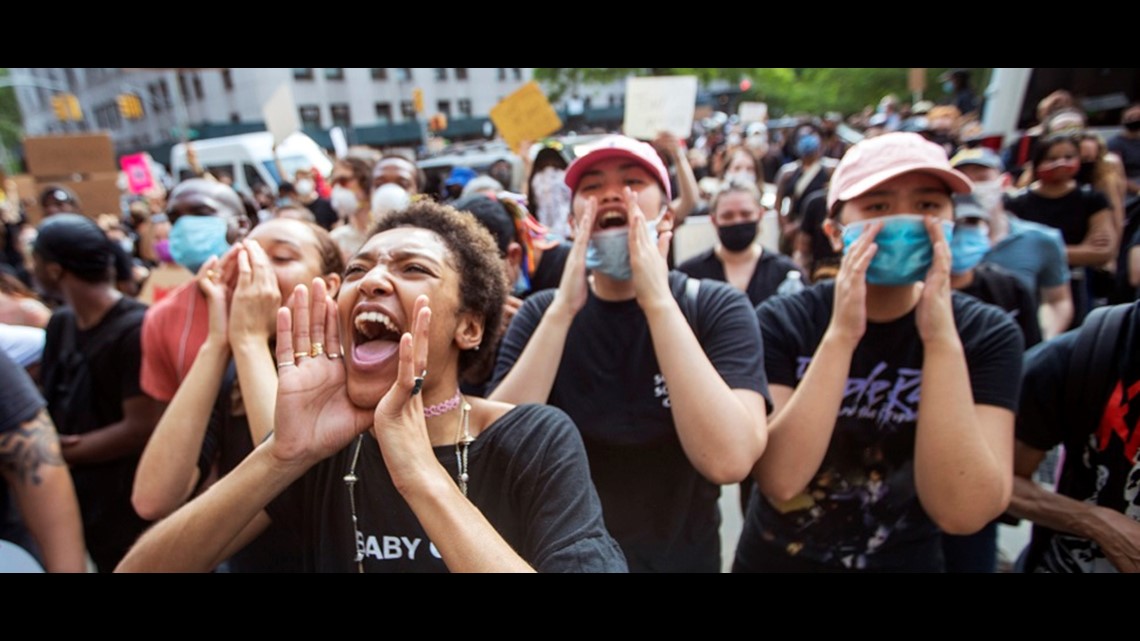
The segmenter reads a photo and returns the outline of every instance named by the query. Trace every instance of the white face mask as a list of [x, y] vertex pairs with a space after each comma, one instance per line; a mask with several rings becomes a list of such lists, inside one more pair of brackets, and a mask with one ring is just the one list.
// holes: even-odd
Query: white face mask
[[314, 182], [311, 180], [302, 180], [295, 183], [295, 188], [296, 192], [299, 196], [306, 197], [312, 194], [314, 189]]
[[1001, 206], [1002, 198], [1004, 191], [1001, 179], [996, 179], [988, 181], [974, 181], [973, 195], [984, 210], [991, 213], [997, 210]]
[[737, 183], [755, 184], [757, 179], [755, 173], [745, 170], [741, 171], [728, 172], [724, 175], [724, 184]]
[[356, 212], [359, 207], [359, 201], [356, 195], [352, 190], [338, 185], [332, 189], [330, 200], [331, 205], [341, 218], [347, 218]]
[[411, 200], [406, 190], [394, 183], [386, 183], [373, 191], [371, 202], [371, 211], [374, 219], [392, 211], [397, 211], [405, 208], [410, 204]]

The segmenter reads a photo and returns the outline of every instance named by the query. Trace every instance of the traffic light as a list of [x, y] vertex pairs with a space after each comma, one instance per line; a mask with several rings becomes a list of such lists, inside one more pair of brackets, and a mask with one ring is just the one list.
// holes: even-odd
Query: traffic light
[[143, 117], [143, 112], [141, 100], [136, 94], [120, 94], [117, 99], [121, 116], [127, 119], [138, 119]]
[[424, 98], [422, 89], [416, 87], [413, 91], [413, 97], [414, 109], [417, 114], [420, 114], [424, 112]]
[[65, 101], [69, 118], [73, 121], [77, 122], [83, 120], [83, 114], [77, 97], [73, 94], [65, 94]]

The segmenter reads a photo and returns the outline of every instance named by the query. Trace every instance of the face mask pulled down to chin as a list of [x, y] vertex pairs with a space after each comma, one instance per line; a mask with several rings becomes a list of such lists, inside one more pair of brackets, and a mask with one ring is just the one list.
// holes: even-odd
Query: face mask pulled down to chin
[[[609, 229], [596, 231], [591, 235], [586, 254], [586, 268], [592, 271], [599, 272], [617, 280], [627, 281], [632, 278], [632, 271], [630, 263], [629, 242], [629, 226], [616, 229]], [[658, 238], [657, 227], [660, 217], [655, 220], [646, 222], [648, 232], [651, 239], [655, 244]]]

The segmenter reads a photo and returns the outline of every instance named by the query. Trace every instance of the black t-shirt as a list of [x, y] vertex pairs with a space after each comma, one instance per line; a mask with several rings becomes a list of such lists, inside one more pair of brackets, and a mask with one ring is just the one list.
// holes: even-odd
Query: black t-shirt
[[[779, 286], [790, 271], [800, 271], [800, 267], [788, 258], [774, 252], [765, 250], [757, 263], [745, 293], [752, 304], [757, 305], [770, 296], [775, 295]], [[727, 282], [723, 264], [715, 254], [715, 249], [709, 249], [687, 260], [677, 269], [691, 277]]]
[[1009, 313], [1021, 330], [1024, 343], [1027, 349], [1041, 342], [1042, 338], [1036, 310], [1035, 296], [1016, 276], [999, 266], [983, 262], [974, 269], [974, 278], [970, 285], [959, 290], [984, 302], [998, 307]]
[[[636, 300], [605, 302], [592, 293], [571, 324], [548, 403], [567, 412], [579, 428], [589, 457], [591, 474], [602, 503], [608, 528], [621, 545], [632, 571], [720, 571], [718, 487], [700, 475], [684, 453], [673, 420], [668, 387], [657, 361], [648, 322]], [[717, 281], [699, 281], [694, 318], [689, 321], [708, 359], [730, 388], [753, 390], [768, 397], [760, 335], [753, 309], [742, 292]], [[530, 297], [515, 316], [501, 346], [492, 383], [496, 386], [515, 364], [555, 295], [553, 290]], [[683, 309], [689, 304], [682, 300], [686, 275], [671, 271], [670, 284]]]
[[[1, 349], [0, 352], [0, 439], [10, 432], [16, 431], [24, 424], [34, 419], [46, 404], [29, 375]], [[9, 500], [9, 488], [4, 477], [0, 476], [0, 538], [27, 546], [27, 533], [19, 522], [8, 523], [7, 518], [12, 507]]]
[[[1091, 399], [1082, 394], [1083, 405], [1078, 408], [1066, 407], [1066, 384], [1079, 330], [1070, 331], [1029, 351], [1025, 356], [1021, 403], [1016, 425], [1017, 439], [1038, 450], [1047, 451], [1062, 442], [1066, 453], [1056, 492], [1074, 499], [1108, 508], [1140, 520], [1140, 407], [1135, 391], [1140, 382], [1140, 312], [1134, 303], [1129, 317], [1125, 318], [1113, 373], [1109, 379], [1112, 388], [1106, 397]], [[1071, 572], [1097, 572], [1114, 571], [1098, 544], [1088, 539], [1059, 533], [1041, 526], [1035, 526], [1026, 561], [1026, 571]], [[1081, 423], [1068, 417], [1091, 417]]]
[[532, 277], [531, 288], [527, 295], [546, 289], [557, 288], [560, 282], [567, 258], [570, 252], [571, 244], [567, 243], [562, 243], [543, 252], [538, 265]]
[[[598, 498], [590, 482], [587, 461], [574, 426], [565, 414], [546, 405], [521, 405], [509, 411], [482, 432], [470, 446], [468, 454], [469, 498], [506, 542], [536, 570], [548, 572], [625, 572], [627, 567], [620, 548], [606, 530]], [[303, 560], [306, 571], [329, 572], [357, 572], [355, 557], [359, 549], [366, 572], [447, 572], [445, 565], [414, 514], [394, 486], [374, 437], [366, 432], [355, 471], [359, 480], [354, 486], [360, 532], [354, 535], [347, 487], [343, 478], [350, 468], [356, 442], [313, 468], [268, 506], [272, 521], [295, 529], [303, 543]], [[435, 454], [453, 480], [458, 474], [455, 446], [434, 447]]]
[[[60, 434], [83, 434], [123, 420], [123, 401], [144, 394], [138, 382], [141, 363], [141, 325], [146, 305], [124, 296], [105, 315], [96, 326], [78, 331], [74, 311], [67, 307], [56, 310], [48, 323], [41, 371], [49, 412]], [[140, 452], [114, 460], [97, 464], [71, 466], [71, 473], [81, 511], [88, 550], [101, 571], [111, 571], [148, 524], [135, 514], [130, 499]]]
[[[913, 310], [898, 319], [884, 323], [868, 322], [866, 332], [854, 353], [836, 425], [821, 467], [802, 494], [778, 506], [756, 491], [751, 498], [734, 565], [734, 571], [825, 571], [849, 569], [877, 571], [938, 571], [942, 569], [941, 532], [923, 510], [914, 484], [914, 452], [922, 377], [923, 349]], [[953, 314], [963, 344], [975, 403], [1016, 410], [1023, 344], [1020, 333], [1004, 311], [955, 292], [952, 296]], [[834, 297], [834, 281], [824, 281], [796, 295], [772, 297], [756, 310], [763, 333], [766, 368], [770, 383], [796, 387], [810, 363], [830, 322]]]
[[1047, 225], [1060, 230], [1066, 245], [1077, 245], [1083, 242], [1089, 228], [1089, 219], [1095, 214], [1109, 207], [1109, 202], [1104, 195], [1088, 186], [1083, 186], [1059, 198], [1047, 198], [1025, 188], [1005, 198], [1005, 208], [1023, 219]]
[[[243, 399], [237, 381], [235, 363], [231, 361], [224, 376], [221, 390], [216, 400], [199, 457], [199, 479], [205, 480], [216, 460], [220, 477], [228, 474], [253, 451], [253, 444]], [[274, 522], [256, 538], [228, 560], [230, 572], [263, 572], [286, 573], [302, 571], [299, 541], [294, 531]]]
[[338, 220], [338, 214], [332, 206], [330, 200], [319, 197], [313, 201], [305, 205], [314, 215], [317, 224], [327, 230], [331, 230], [333, 226]]

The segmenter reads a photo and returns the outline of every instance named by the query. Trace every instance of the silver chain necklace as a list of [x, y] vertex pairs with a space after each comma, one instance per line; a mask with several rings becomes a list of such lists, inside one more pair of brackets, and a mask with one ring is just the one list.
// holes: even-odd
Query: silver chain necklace
[[[353, 530], [353, 545], [357, 551], [354, 558], [359, 574], [364, 572], [363, 564], [364, 556], [363, 550], [359, 543], [362, 538], [362, 534], [359, 530], [358, 516], [355, 495], [355, 485], [359, 479], [355, 473], [363, 443], [364, 433], [357, 437], [348, 472], [343, 478], [348, 492]], [[468, 492], [468, 450], [471, 443], [475, 440], [469, 430], [469, 415], [471, 406], [461, 397], [461, 414], [458, 428], [456, 444], [456, 458], [458, 470], [457, 480], [459, 488], [466, 498]]]

